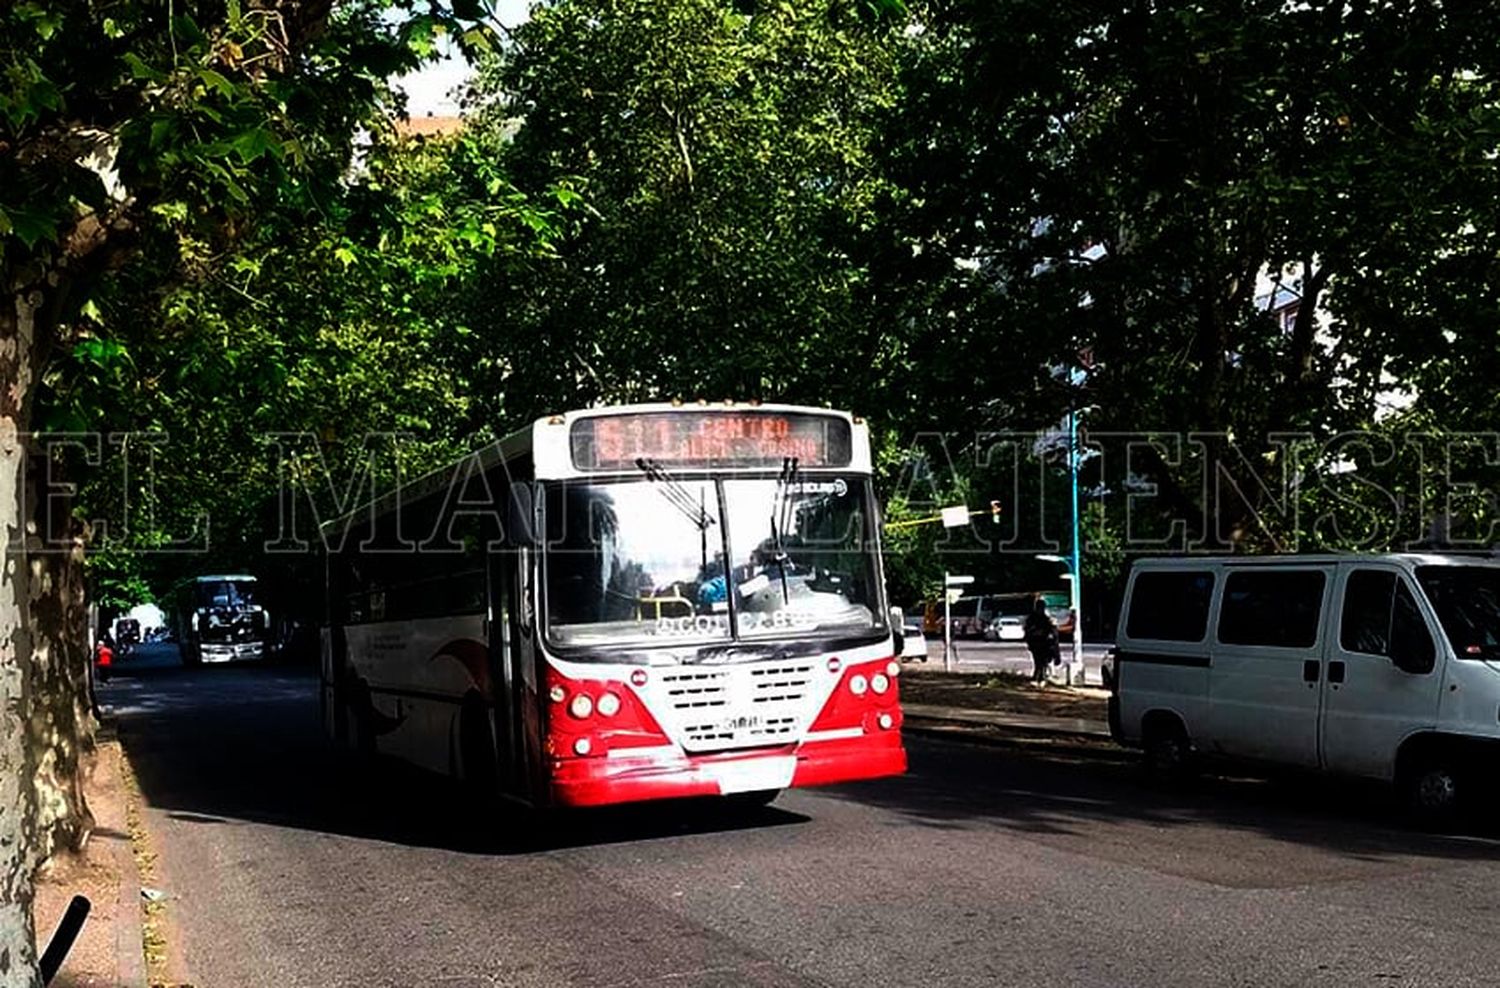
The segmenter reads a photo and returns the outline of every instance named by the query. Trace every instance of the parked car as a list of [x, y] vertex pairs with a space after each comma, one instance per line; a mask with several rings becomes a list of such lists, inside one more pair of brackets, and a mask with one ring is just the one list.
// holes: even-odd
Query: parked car
[[989, 641], [1019, 641], [1024, 640], [1024, 619], [1020, 617], [1011, 615], [1002, 615], [991, 620], [985, 629], [984, 638]]
[[904, 641], [901, 657], [904, 661], [911, 660], [927, 662], [929, 655], [927, 641], [923, 631], [923, 618], [919, 615], [913, 615], [904, 619], [903, 626], [903, 635]]
[[1057, 626], [1060, 640], [1066, 642], [1071, 642], [1074, 628], [1072, 609], [1065, 605], [1060, 607], [1048, 606], [1047, 612]]
[[1109, 723], [1117, 740], [1144, 748], [1148, 767], [1178, 775], [1201, 756], [1225, 757], [1391, 781], [1399, 787], [1412, 811], [1430, 820], [1443, 820], [1494, 789], [1500, 757], [1500, 678], [1492, 664], [1500, 659], [1500, 561], [1432, 554], [1153, 559], [1136, 562], [1128, 582], [1110, 674]]

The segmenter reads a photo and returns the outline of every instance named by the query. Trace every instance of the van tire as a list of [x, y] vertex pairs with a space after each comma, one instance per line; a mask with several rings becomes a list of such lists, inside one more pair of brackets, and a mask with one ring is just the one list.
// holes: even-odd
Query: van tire
[[1147, 716], [1142, 727], [1142, 744], [1146, 771], [1152, 778], [1169, 783], [1181, 783], [1194, 774], [1194, 755], [1191, 741], [1183, 724], [1175, 715], [1158, 713]]
[[1417, 752], [1405, 759], [1398, 776], [1398, 784], [1406, 812], [1414, 824], [1426, 828], [1445, 828], [1456, 822], [1467, 799], [1465, 777], [1458, 759], [1441, 751]]

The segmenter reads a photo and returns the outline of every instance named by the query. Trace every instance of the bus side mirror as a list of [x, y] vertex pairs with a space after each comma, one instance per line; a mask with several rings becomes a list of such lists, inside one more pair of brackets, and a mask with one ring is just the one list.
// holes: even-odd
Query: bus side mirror
[[901, 655], [904, 650], [904, 615], [901, 608], [892, 606], [890, 610], [890, 619], [893, 635], [894, 651], [897, 656]]
[[536, 547], [537, 539], [534, 524], [534, 504], [531, 486], [517, 482], [509, 487], [506, 523], [506, 542], [513, 546]]

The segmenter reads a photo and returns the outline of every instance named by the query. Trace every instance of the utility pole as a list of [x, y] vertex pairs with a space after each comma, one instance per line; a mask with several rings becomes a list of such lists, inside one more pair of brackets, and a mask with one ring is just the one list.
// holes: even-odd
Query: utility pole
[[975, 578], [970, 575], [964, 575], [952, 574], [945, 572], [944, 579], [944, 672], [953, 672], [954, 656], [952, 645], [951, 603], [954, 589], [973, 583]]
[[1071, 511], [1072, 549], [1069, 567], [1071, 572], [1070, 591], [1070, 605], [1073, 627], [1068, 677], [1069, 685], [1083, 685], [1085, 679], [1083, 649], [1083, 633], [1081, 611], [1081, 541], [1079, 499], [1079, 471], [1080, 451], [1078, 447], [1076, 403], [1070, 402], [1069, 419], [1069, 459], [1071, 486]]

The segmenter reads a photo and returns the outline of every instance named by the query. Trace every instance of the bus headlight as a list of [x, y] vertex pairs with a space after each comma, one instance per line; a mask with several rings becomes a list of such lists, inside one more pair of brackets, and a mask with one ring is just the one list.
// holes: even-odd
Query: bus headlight
[[870, 679], [870, 688], [877, 694], [882, 694], [886, 692], [890, 685], [890, 680], [884, 673], [877, 673]]
[[901, 667], [898, 661], [892, 660], [887, 664], [886, 671], [886, 675], [892, 679], [894, 679], [900, 675]]
[[894, 720], [891, 714], [887, 713], [881, 713], [877, 720], [878, 724], [881, 729], [888, 730], [893, 726]]
[[862, 675], [856, 674], [849, 679], [849, 688], [852, 693], [857, 696], [861, 696], [866, 693], [868, 686], [866, 678]]
[[592, 699], [586, 694], [579, 693], [573, 697], [568, 708], [571, 715], [578, 719], [585, 719], [593, 712], [594, 706]]
[[556, 703], [562, 703], [566, 698], [566, 690], [561, 684], [550, 687], [549, 695], [551, 700]]
[[618, 713], [621, 707], [621, 700], [617, 694], [606, 692], [599, 699], [597, 703], [597, 710], [602, 716], [609, 717], [613, 716]]
[[575, 754], [582, 756], [588, 755], [591, 750], [591, 743], [588, 737], [580, 737], [575, 740], [573, 747]]

